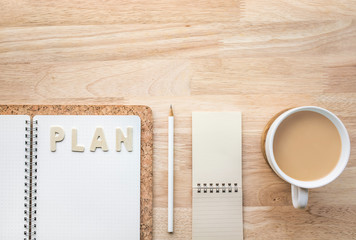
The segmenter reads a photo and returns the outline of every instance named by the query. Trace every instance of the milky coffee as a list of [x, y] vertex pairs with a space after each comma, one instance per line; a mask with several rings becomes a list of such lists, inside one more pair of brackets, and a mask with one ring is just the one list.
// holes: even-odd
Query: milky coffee
[[288, 116], [278, 127], [274, 137], [273, 150], [276, 162], [282, 171], [289, 176], [297, 180], [306, 181], [312, 181], [322, 178], [330, 173], [334, 169], [338, 162], [341, 151], [341, 139], [338, 130], [330, 120], [324, 116], [318, 113], [310, 111], [301, 111]]

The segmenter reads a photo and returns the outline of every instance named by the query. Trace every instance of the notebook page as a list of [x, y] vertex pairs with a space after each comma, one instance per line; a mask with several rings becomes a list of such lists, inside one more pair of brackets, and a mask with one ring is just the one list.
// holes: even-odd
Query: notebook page
[[26, 126], [25, 121], [30, 120], [30, 116], [14, 115], [1, 115], [0, 118], [0, 239], [13, 240], [24, 239], [24, 202], [25, 164], [25, 134], [28, 133], [24, 130]]
[[193, 207], [192, 205], [193, 213], [193, 239], [198, 240], [220, 240], [222, 239], [227, 240], [231, 239], [232, 240], [243, 239], [242, 198], [241, 192], [209, 193], [199, 193], [195, 190], [193, 190]]
[[192, 233], [193, 239], [243, 239], [242, 197], [241, 151], [241, 113], [237, 112], [193, 112], [192, 120], [193, 156], [192, 164], [193, 180], [193, 220]]
[[[64, 240], [92, 240], [103, 239], [107, 240], [128, 239], [140, 239], [140, 137], [141, 125], [139, 116], [36, 116], [34, 120], [38, 120], [38, 160], [37, 240]], [[115, 129], [120, 127], [126, 137], [128, 126], [133, 128], [133, 151], [129, 153], [122, 143], [120, 152], [115, 151], [116, 139]], [[95, 152], [91, 152], [90, 147], [97, 127], [102, 127], [108, 148], [107, 152], [97, 147]], [[51, 152], [50, 147], [50, 126], [59, 126], [64, 130], [65, 136], [62, 142], [56, 142], [56, 152]], [[77, 144], [85, 147], [84, 152], [72, 152], [72, 128], [77, 128]]]

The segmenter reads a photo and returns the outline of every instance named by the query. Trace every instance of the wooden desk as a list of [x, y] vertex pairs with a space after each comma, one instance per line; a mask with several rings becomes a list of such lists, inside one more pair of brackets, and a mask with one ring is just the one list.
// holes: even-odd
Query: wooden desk
[[[335, 112], [344, 122], [349, 131], [353, 147], [356, 142], [356, 2], [337, 0], [314, 1], [288, 0], [271, 1], [261, 0], [236, 0], [214, 1], [203, 0], [103, 1], [5, 0], [0, 3], [0, 104], [142, 104], [152, 106], [154, 120], [154, 239], [191, 239], [191, 112], [195, 110], [243, 111], [243, 161], [244, 227], [245, 239], [356, 239], [356, 151], [352, 148], [350, 161], [344, 173], [334, 183], [311, 191], [307, 210], [294, 210], [291, 204], [290, 186], [275, 175], [265, 162], [260, 151], [260, 135], [265, 124], [274, 114], [285, 108], [304, 105], [317, 105]], [[175, 155], [175, 234], [167, 235], [167, 123], [168, 107], [172, 102], [176, 116]]]

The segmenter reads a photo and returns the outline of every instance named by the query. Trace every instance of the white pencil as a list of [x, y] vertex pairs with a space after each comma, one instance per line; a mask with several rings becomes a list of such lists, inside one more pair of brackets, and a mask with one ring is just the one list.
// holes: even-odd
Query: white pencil
[[174, 199], [173, 195], [174, 189], [174, 118], [172, 106], [171, 104], [168, 120], [168, 231], [169, 233], [173, 233], [173, 217]]

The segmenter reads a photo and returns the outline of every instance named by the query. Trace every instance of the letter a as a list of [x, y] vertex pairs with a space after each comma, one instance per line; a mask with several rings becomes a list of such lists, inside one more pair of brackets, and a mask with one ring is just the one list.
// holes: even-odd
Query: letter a
[[106, 141], [103, 130], [101, 127], [97, 127], [93, 137], [90, 149], [90, 151], [95, 152], [96, 150], [96, 148], [103, 148], [101, 149], [105, 152], [109, 150], [108, 149]]

